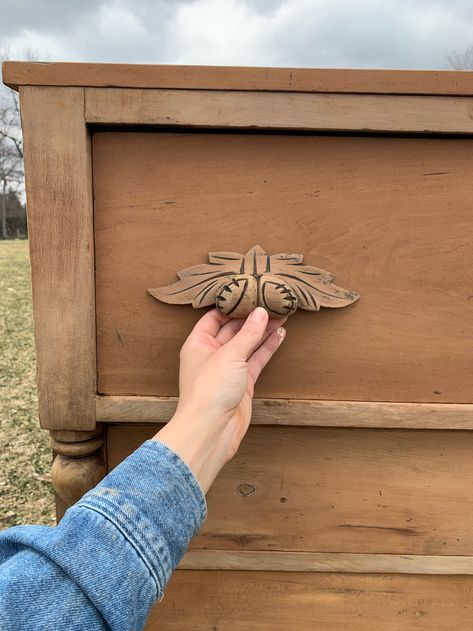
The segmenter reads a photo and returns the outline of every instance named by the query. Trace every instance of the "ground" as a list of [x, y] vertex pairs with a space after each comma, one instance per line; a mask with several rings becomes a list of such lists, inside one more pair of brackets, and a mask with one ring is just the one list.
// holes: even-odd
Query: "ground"
[[0, 241], [0, 528], [21, 524], [31, 523], [51, 525], [54, 521], [53, 491], [50, 478], [51, 458], [48, 432], [39, 428], [35, 374], [35, 359], [31, 296], [31, 283], [27, 241]]

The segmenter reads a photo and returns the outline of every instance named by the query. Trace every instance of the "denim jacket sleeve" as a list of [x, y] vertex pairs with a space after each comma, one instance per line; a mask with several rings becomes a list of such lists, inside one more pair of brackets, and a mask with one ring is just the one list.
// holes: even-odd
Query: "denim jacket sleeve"
[[185, 463], [165, 445], [157, 441], [148, 440], [65, 513], [59, 526], [17, 526], [0, 533], [0, 630], [96, 630], [131, 631], [143, 629], [152, 605], [163, 597], [165, 586], [188, 546], [191, 539], [206, 518], [206, 500], [198, 481]]

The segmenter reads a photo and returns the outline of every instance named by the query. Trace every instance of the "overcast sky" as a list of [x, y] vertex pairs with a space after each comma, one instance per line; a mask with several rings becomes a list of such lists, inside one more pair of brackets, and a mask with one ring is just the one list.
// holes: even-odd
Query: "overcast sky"
[[449, 67], [444, 55], [452, 50], [461, 51], [473, 44], [473, 0], [154, 0], [0, 0], [0, 49], [9, 49], [9, 58], [21, 58], [25, 48], [32, 49], [38, 59], [54, 61], [74, 61], [304, 67], [357, 67], [413, 69], [445, 69]]

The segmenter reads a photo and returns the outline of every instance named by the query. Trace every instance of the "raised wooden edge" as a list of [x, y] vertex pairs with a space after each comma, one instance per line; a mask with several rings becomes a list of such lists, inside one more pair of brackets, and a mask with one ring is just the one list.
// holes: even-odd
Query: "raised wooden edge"
[[90, 137], [84, 120], [84, 92], [83, 88], [37, 87], [25, 86], [20, 89], [21, 118], [25, 143], [25, 161], [29, 240], [31, 266], [35, 338], [37, 355], [37, 378], [40, 422], [42, 427], [63, 430], [93, 430], [95, 426], [96, 363], [93, 211]]
[[418, 133], [448, 133], [473, 134], [473, 98], [450, 96], [406, 96], [355, 94], [321, 94], [269, 92], [151, 89], [85, 88], [85, 114], [87, 122], [96, 124], [182, 126], [204, 128], [263, 129], [303, 131]]
[[[283, 425], [373, 428], [440, 429], [473, 430], [473, 404], [456, 404], [371, 402], [351, 401], [270, 399], [255, 399], [253, 405], [252, 423], [258, 425]], [[124, 423], [166, 423], [172, 416], [177, 406], [177, 398], [167, 397], [110, 396], [96, 396], [96, 421]]]
[[9, 60], [2, 63], [3, 83], [15, 89], [20, 85], [78, 86], [187, 89], [310, 92], [371, 93], [376, 94], [414, 94], [473, 95], [473, 77], [471, 72], [446, 70], [436, 71], [368, 69], [340, 69], [306, 68], [168, 65], [58, 62], [30, 62]]
[[266, 551], [192, 550], [188, 550], [179, 565], [179, 569], [192, 570], [249, 570], [272, 571], [319, 572], [422, 574], [447, 575], [473, 575], [473, 556], [446, 556], [334, 553], [300, 552]]

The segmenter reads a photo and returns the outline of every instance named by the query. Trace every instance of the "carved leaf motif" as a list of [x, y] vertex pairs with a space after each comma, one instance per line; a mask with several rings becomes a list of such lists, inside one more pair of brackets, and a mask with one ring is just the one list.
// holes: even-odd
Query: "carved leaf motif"
[[331, 272], [312, 266], [303, 265], [303, 256], [299, 254], [278, 254], [271, 256], [271, 269], [274, 275], [280, 278], [292, 286], [299, 300], [299, 308], [312, 311], [318, 311], [321, 306], [335, 308], [346, 306], [356, 301], [360, 296], [356, 293], [339, 287], [331, 282], [334, 276]]
[[288, 274], [280, 273], [275, 275], [291, 284], [297, 295], [299, 300], [299, 307], [306, 310], [313, 311], [318, 311], [321, 306], [334, 308], [346, 306], [356, 301], [360, 296], [356, 293], [346, 290], [328, 282], [325, 283], [313, 280], [309, 281], [300, 278], [294, 273]]
[[[194, 308], [206, 307], [216, 303], [219, 307], [219, 293], [224, 286], [228, 287], [233, 277], [245, 275], [259, 279], [273, 277], [278, 278], [291, 288], [297, 298], [297, 306], [294, 299], [294, 308], [298, 307], [310, 311], [317, 311], [322, 307], [338, 308], [346, 306], [356, 301], [360, 297], [357, 293], [339, 287], [332, 283], [333, 274], [325, 270], [303, 264], [303, 254], [278, 254], [269, 256], [259, 245], [252, 247], [245, 255], [232, 252], [209, 252], [209, 263], [192, 266], [178, 272], [179, 281], [167, 286], [148, 290], [151, 295], [164, 302], [174, 304], [184, 304], [191, 303]], [[247, 304], [260, 304], [256, 282], [249, 285], [255, 294]]]
[[177, 274], [180, 280], [168, 286], [148, 289], [149, 293], [157, 299], [170, 304], [185, 304], [192, 303], [194, 308], [209, 306], [215, 303], [217, 289], [224, 283], [226, 278], [238, 273], [240, 268], [243, 257], [241, 254], [227, 253], [209, 253], [210, 263], [193, 266], [180, 271]]

